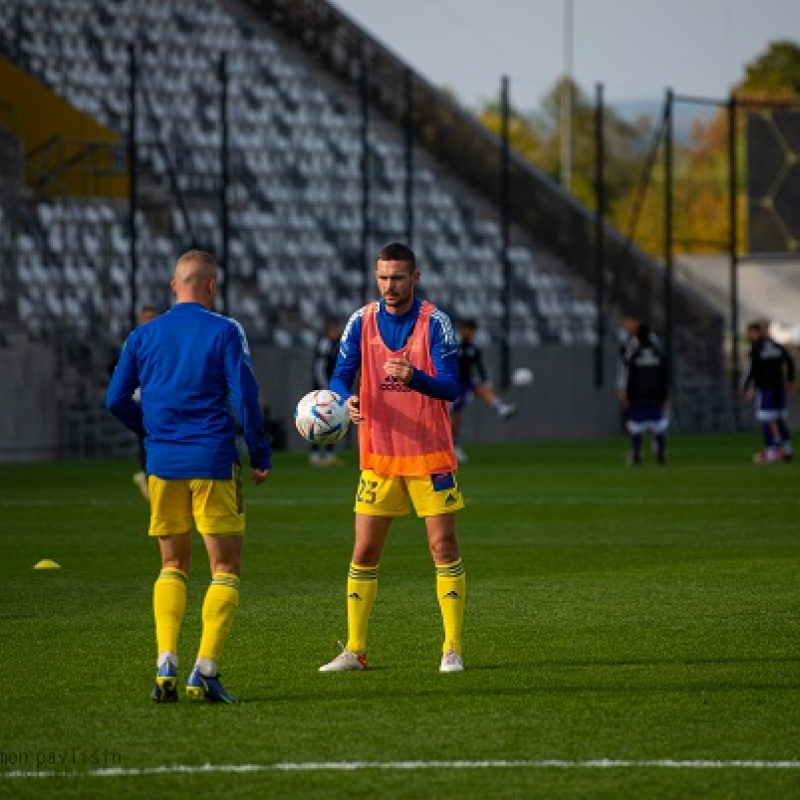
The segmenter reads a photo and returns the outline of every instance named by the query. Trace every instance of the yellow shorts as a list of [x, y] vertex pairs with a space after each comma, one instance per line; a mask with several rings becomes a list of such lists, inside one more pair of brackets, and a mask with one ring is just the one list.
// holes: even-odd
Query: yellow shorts
[[409, 515], [411, 501], [418, 517], [428, 517], [455, 512], [464, 507], [464, 501], [454, 473], [424, 476], [393, 476], [379, 475], [370, 470], [364, 470], [361, 474], [354, 511], [359, 514], [387, 517], [396, 517]]
[[245, 528], [245, 514], [240, 467], [235, 464], [233, 478], [229, 480], [207, 479], [163, 479], [151, 474], [148, 479], [151, 508], [150, 536], [161, 536], [186, 533], [191, 530], [193, 520], [198, 532], [203, 535], [220, 536], [243, 535]]

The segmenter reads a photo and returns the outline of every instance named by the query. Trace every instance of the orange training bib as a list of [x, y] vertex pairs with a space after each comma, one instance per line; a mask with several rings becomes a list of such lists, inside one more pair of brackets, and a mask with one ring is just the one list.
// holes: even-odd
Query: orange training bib
[[396, 379], [386, 375], [383, 368], [387, 359], [405, 356], [418, 369], [430, 375], [436, 375], [430, 351], [430, 317], [435, 307], [424, 300], [417, 321], [405, 348], [397, 352], [391, 351], [383, 341], [377, 323], [377, 302], [365, 307], [362, 320], [360, 405], [366, 421], [360, 426], [359, 437], [361, 469], [370, 469], [381, 475], [415, 476], [452, 472], [456, 469], [447, 401], [433, 398], [415, 391]]

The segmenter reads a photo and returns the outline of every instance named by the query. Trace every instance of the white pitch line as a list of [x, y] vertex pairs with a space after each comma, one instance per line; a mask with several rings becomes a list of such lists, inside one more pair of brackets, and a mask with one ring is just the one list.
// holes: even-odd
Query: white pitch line
[[171, 765], [158, 767], [128, 768], [114, 767], [83, 771], [0, 771], [0, 778], [133, 777], [153, 775], [270, 772], [319, 772], [447, 770], [491, 769], [696, 769], [726, 770], [734, 769], [757, 770], [800, 770], [800, 760], [647, 760], [601, 759], [578, 760], [543, 759], [539, 760], [372, 761], [333, 762], [280, 762], [272, 764], [240, 764]]

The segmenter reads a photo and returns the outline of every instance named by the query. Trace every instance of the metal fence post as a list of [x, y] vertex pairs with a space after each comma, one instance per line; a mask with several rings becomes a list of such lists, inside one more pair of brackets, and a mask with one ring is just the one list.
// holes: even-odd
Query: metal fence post
[[135, 46], [131, 43], [128, 48], [129, 62], [128, 142], [128, 203], [129, 207], [128, 222], [129, 250], [129, 283], [130, 295], [129, 320], [131, 330], [136, 327], [137, 319], [137, 279], [138, 265], [136, 216], [137, 212], [137, 174], [138, 168], [137, 143], [137, 64]]
[[414, 96], [414, 76], [412, 70], [407, 68], [404, 74], [405, 99], [406, 103], [405, 113], [405, 228], [406, 244], [413, 249], [414, 245], [415, 226], [414, 209], [414, 154], [415, 119]]
[[736, 136], [737, 106], [735, 97], [731, 94], [728, 105], [729, 191], [729, 220], [730, 294], [730, 326], [732, 363], [731, 368], [731, 384], [734, 397], [738, 391], [740, 375], [739, 318], [738, 251], [737, 245], [738, 231], [737, 208], [737, 159]]
[[602, 388], [605, 382], [604, 367], [605, 323], [604, 297], [605, 291], [605, 245], [604, 228], [605, 206], [604, 161], [604, 96], [602, 83], [596, 83], [595, 129], [595, 193], [596, 201], [595, 224], [595, 244], [594, 251], [597, 318], [595, 356], [595, 373], [594, 380], [596, 388]]
[[509, 242], [509, 219], [510, 213], [509, 190], [510, 179], [509, 170], [509, 78], [502, 75], [501, 84], [501, 139], [500, 162], [500, 208], [501, 250], [500, 254], [503, 282], [500, 366], [502, 389], [507, 389], [510, 384], [510, 347], [511, 307], [511, 268], [508, 254]]
[[361, 129], [361, 182], [362, 186], [361, 223], [361, 237], [360, 260], [359, 268], [363, 277], [363, 297], [365, 304], [369, 299], [371, 285], [366, 265], [371, 261], [370, 248], [371, 231], [370, 218], [371, 192], [371, 165], [369, 139], [370, 121], [369, 117], [370, 87], [367, 58], [363, 46], [360, 55], [360, 93], [362, 122]]
[[673, 385], [675, 375], [673, 321], [673, 185], [673, 143], [674, 121], [674, 97], [672, 89], [667, 89], [666, 98], [664, 153], [664, 201], [665, 205], [664, 244], [664, 274], [663, 297], [665, 328], [664, 332], [665, 348], [669, 373], [669, 385]]
[[230, 287], [232, 270], [229, 258], [229, 245], [230, 233], [228, 187], [229, 181], [229, 155], [228, 84], [227, 59], [226, 53], [220, 53], [218, 72], [220, 87], [220, 173], [219, 200], [221, 223], [220, 261], [224, 272], [221, 295], [223, 312], [226, 316], [230, 314]]

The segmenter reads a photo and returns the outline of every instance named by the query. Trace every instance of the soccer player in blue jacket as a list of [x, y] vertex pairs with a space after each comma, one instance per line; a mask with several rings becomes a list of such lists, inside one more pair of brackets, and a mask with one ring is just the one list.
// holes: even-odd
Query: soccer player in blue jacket
[[[154, 587], [154, 610], [158, 651], [158, 671], [152, 697], [156, 702], [177, 702], [178, 639], [185, 612], [191, 548], [190, 532], [192, 521], [203, 538], [209, 556], [212, 578], [202, 609], [203, 628], [198, 657], [186, 684], [188, 698], [231, 704], [236, 699], [220, 684], [218, 662], [233, 622], [239, 598], [239, 576], [245, 517], [235, 433], [234, 410], [242, 427], [250, 458], [250, 477], [255, 484], [264, 483], [271, 470], [271, 451], [264, 434], [256, 381], [252, 371], [248, 343], [241, 327], [236, 321], [210, 312], [217, 287], [218, 268], [213, 255], [193, 249], [178, 259], [170, 286], [177, 300], [172, 310], [129, 334], [107, 391], [106, 407], [145, 442], [151, 504], [150, 535], [158, 538], [163, 566]], [[131, 398], [140, 386], [140, 404]]]

